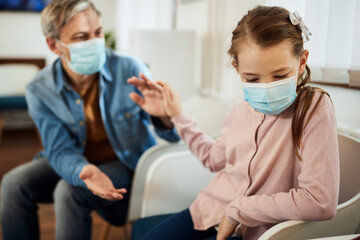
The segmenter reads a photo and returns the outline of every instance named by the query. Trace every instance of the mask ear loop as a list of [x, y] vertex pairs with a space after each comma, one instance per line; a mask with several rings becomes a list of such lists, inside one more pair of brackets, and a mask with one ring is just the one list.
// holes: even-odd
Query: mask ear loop
[[[55, 37], [56, 42], [60, 44], [58, 45], [60, 45], [68, 49], [69, 49], [67, 45], [68, 44], [63, 43], [60, 39], [56, 38]], [[66, 55], [62, 53], [61, 52], [60, 57], [63, 58], [66, 62], [67, 63], [71, 62], [71, 60], [65, 56]], [[70, 50], [69, 53], [70, 55]]]
[[299, 75], [298, 76], [299, 72], [300, 62], [300, 56], [297, 61], [297, 65], [295, 77], [296, 83], [296, 87], [298, 85]]

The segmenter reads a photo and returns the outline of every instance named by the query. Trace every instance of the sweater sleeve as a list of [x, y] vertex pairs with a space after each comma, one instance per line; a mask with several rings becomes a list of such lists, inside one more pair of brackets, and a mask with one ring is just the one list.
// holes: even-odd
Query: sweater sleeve
[[300, 152], [302, 159], [300, 163], [300, 173], [298, 176], [299, 187], [291, 189], [287, 192], [281, 192], [270, 195], [237, 196], [227, 207], [226, 212], [227, 219], [234, 225], [241, 223], [247, 226], [254, 227], [270, 223], [276, 223], [288, 220], [324, 220], [332, 218], [336, 212], [339, 190], [339, 158], [336, 122], [334, 111], [330, 98], [325, 95], [319, 107], [304, 130], [302, 140], [302, 145]]
[[213, 172], [219, 171], [223, 169], [226, 164], [225, 149], [225, 138], [223, 134], [227, 127], [227, 122], [226, 120], [222, 129], [222, 135], [216, 140], [214, 140], [201, 131], [196, 123], [189, 114], [183, 112], [171, 119], [174, 124], [176, 129], [180, 136], [185, 142], [188, 146], [192, 153], [201, 161], [204, 166], [208, 168]]

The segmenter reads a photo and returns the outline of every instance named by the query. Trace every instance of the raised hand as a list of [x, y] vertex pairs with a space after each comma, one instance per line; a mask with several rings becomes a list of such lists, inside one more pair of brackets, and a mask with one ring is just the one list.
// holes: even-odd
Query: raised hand
[[114, 185], [113, 184], [107, 175], [105, 174], [97, 167], [94, 165], [90, 164], [85, 166], [84, 166], [79, 176], [85, 183], [88, 189], [93, 192], [93, 194], [105, 199], [112, 201], [120, 200], [123, 199], [123, 195], [127, 192], [127, 190], [123, 188], [119, 189], [115, 189]]
[[163, 99], [165, 111], [167, 115], [168, 116], [172, 118], [173, 117], [174, 117], [180, 113], [181, 113], [182, 109], [181, 102], [178, 93], [173, 89], [166, 83], [158, 82], [158, 84], [162, 86], [162, 92], [164, 100]]
[[128, 83], [129, 83], [137, 87], [142, 94], [144, 96], [142, 97], [138, 94], [134, 92], [129, 95], [131, 99], [141, 107], [144, 111], [153, 116], [158, 117], [165, 117], [167, 116], [164, 108], [163, 101], [161, 86], [147, 78], [144, 74], [140, 74], [140, 78], [134, 77], [128, 79]]

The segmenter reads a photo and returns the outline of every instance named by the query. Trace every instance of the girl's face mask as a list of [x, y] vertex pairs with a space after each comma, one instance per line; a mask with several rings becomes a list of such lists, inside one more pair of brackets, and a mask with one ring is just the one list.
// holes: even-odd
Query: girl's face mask
[[242, 82], [245, 100], [256, 110], [267, 115], [276, 115], [282, 113], [286, 109], [293, 103], [297, 96], [296, 89], [297, 85], [298, 71], [298, 67], [295, 76], [285, 79], [269, 83], [248, 83]]

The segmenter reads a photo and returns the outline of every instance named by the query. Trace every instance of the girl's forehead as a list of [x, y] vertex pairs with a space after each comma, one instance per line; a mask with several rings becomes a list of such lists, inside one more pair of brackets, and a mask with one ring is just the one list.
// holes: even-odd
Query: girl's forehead
[[246, 71], [250, 71], [254, 72], [256, 71], [260, 72], [269, 71], [292, 65], [297, 59], [292, 53], [292, 48], [289, 42], [286, 41], [270, 47], [263, 48], [255, 44], [249, 43], [244, 44], [239, 51], [238, 56], [238, 62], [240, 72]]

